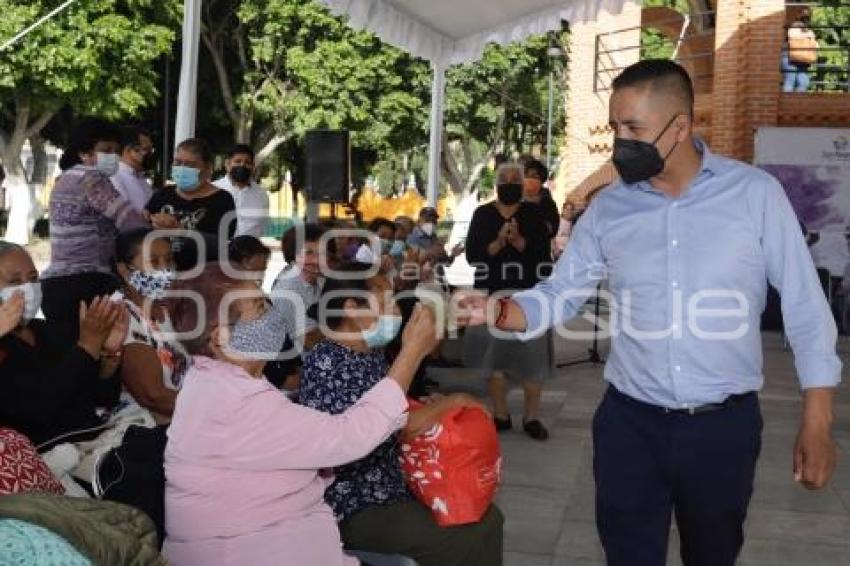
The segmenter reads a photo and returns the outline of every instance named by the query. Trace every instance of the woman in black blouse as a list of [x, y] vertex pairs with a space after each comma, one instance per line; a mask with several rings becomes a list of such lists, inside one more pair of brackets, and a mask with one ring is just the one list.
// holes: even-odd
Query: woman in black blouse
[[120, 303], [114, 303], [107, 297], [96, 297], [88, 307], [80, 306], [79, 338], [74, 342], [68, 335], [64, 326], [34, 318], [40, 307], [41, 295], [38, 272], [25, 248], [0, 240], [0, 377], [0, 427], [8, 426], [24, 434], [41, 449], [47, 449], [61, 435], [65, 435], [63, 442], [89, 439], [99, 434], [104, 422], [97, 414], [96, 408], [115, 404], [120, 390], [120, 381], [113, 377], [119, 358], [118, 353], [127, 331], [127, 318]]
[[[491, 293], [532, 288], [548, 271], [551, 264], [550, 236], [538, 206], [523, 200], [523, 168], [516, 164], [502, 164], [497, 173], [497, 200], [480, 206], [473, 215], [466, 242], [466, 258], [475, 268], [475, 287]], [[465, 365], [481, 368], [483, 377], [488, 378], [490, 391], [494, 404], [494, 420], [499, 430], [509, 430], [512, 426], [506, 400], [507, 390], [506, 376], [522, 382], [525, 394], [524, 431], [534, 439], [541, 440], [548, 438], [548, 432], [538, 419], [538, 414], [543, 383], [550, 375], [551, 341], [548, 335], [527, 342], [493, 337], [486, 325], [467, 329], [464, 347]]]
[[[154, 194], [146, 206], [147, 215], [155, 229], [180, 230], [197, 233], [205, 242], [206, 254], [200, 261], [215, 261], [219, 258], [220, 236], [228, 240], [234, 236], [236, 225], [235, 204], [232, 195], [210, 183], [213, 167], [213, 156], [208, 144], [200, 139], [186, 139], [176, 147], [172, 170], [172, 178], [176, 188], [161, 190]], [[195, 267], [199, 258], [195, 238], [187, 237], [172, 238], [172, 247], [178, 270], [183, 271]]]

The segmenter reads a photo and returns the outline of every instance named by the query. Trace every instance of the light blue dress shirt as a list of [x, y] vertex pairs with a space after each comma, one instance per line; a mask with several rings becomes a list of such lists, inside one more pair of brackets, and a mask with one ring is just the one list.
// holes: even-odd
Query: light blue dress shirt
[[801, 388], [837, 386], [842, 366], [835, 352], [836, 327], [795, 214], [780, 183], [762, 170], [712, 154], [700, 140], [696, 142], [704, 157], [699, 174], [679, 198], [672, 199], [646, 182], [629, 185], [619, 182], [601, 191], [579, 220], [551, 278], [513, 297], [524, 312], [529, 327], [519, 338], [535, 336], [550, 326], [560, 326], [574, 316], [602, 277], [607, 278], [612, 306], [611, 352], [605, 368], [605, 379], [622, 393], [644, 402], [677, 410], [721, 401], [730, 395], [759, 390], [763, 384], [760, 315], [764, 309], [768, 281], [780, 291], [786, 332], [794, 353]]

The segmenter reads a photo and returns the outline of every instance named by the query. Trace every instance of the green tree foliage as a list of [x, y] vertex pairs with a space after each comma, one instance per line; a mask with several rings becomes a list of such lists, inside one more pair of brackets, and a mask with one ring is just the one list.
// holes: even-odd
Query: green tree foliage
[[353, 30], [323, 6], [310, 0], [211, 0], [205, 4], [203, 39], [214, 65], [227, 120], [232, 128], [234, 140], [254, 144], [261, 162], [279, 147], [288, 148], [287, 140], [302, 138], [305, 131], [314, 128], [344, 128], [352, 131], [354, 147], [364, 151], [361, 155], [374, 155], [391, 150], [403, 150], [420, 142], [427, 124], [427, 66], [399, 50], [383, 44], [367, 32]]
[[[656, 29], [650, 28], [642, 28], [641, 33], [640, 59], [667, 59], [671, 57], [675, 50], [676, 43]], [[668, 7], [682, 14], [691, 14], [691, 6], [689, 0], [643, 0], [643, 7]]]
[[815, 7], [812, 11], [811, 25], [815, 31], [820, 46], [818, 64], [811, 69], [813, 82], [811, 88], [816, 89], [850, 91], [850, 5], [840, 0], [823, 0], [820, 7]]
[[[302, 157], [298, 143], [311, 128], [345, 128], [351, 130], [357, 179], [369, 172], [379, 180], [383, 193], [391, 193], [413, 174], [421, 186], [426, 180], [431, 71], [430, 65], [378, 40], [372, 33], [354, 30], [314, 0], [209, 0], [205, 2], [203, 39], [218, 85], [216, 101], [225, 112], [212, 108], [203, 119], [231, 127], [234, 140], [253, 144], [261, 161], [272, 156], [272, 169], [281, 162], [296, 169]], [[489, 47], [480, 63], [452, 68], [448, 73], [445, 123], [444, 172], [452, 189], [461, 192], [475, 185], [487, 160], [496, 150], [524, 151], [544, 142], [548, 69], [554, 63], [546, 56], [547, 38], [536, 38], [521, 46]], [[556, 89], [556, 124], [561, 123], [561, 88]]]
[[[158, 98], [158, 78], [154, 62], [170, 50], [181, 3], [177, 0], [81, 0], [0, 53], [0, 159], [6, 173], [5, 187], [12, 192], [12, 211], [7, 236], [16, 241], [25, 241], [27, 218], [31, 212], [32, 191], [24, 174], [20, 158], [22, 147], [28, 139], [38, 145], [41, 132], [61, 108], [69, 108], [77, 114], [100, 116], [113, 119], [134, 115]], [[5, 41], [49, 11], [61, 4], [61, 0], [0, 0], [0, 43]]]
[[[556, 136], [563, 131], [563, 112], [562, 69], [564, 61], [546, 54], [550, 44], [550, 36], [535, 36], [524, 42], [505, 46], [490, 45], [479, 61], [450, 69], [447, 76], [447, 86], [443, 162], [446, 178], [453, 192], [468, 192], [478, 185], [489, 161], [496, 153], [515, 155], [538, 150], [545, 154], [548, 101], [548, 73], [553, 72], [556, 87], [553, 93], [555, 110], [553, 121]], [[563, 37], [552, 37], [551, 45], [561, 47]]]

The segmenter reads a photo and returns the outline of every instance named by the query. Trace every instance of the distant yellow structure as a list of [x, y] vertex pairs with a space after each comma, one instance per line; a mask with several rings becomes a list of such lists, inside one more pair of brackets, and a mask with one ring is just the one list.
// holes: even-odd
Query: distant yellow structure
[[[381, 196], [372, 187], [366, 187], [361, 192], [356, 209], [361, 215], [363, 220], [367, 222], [379, 217], [393, 219], [399, 216], [407, 216], [416, 219], [421, 208], [427, 205], [427, 201], [414, 188], [408, 188], [402, 196], [387, 198]], [[286, 217], [301, 216], [307, 206], [302, 192], [295, 193], [294, 199], [291, 185], [285, 184], [280, 191], [269, 193], [270, 207], [270, 215], [276, 217]], [[347, 207], [337, 206], [334, 215], [330, 204], [322, 203], [320, 207], [319, 216], [325, 218], [335, 217], [342, 219], [354, 219]], [[454, 194], [450, 194], [438, 201], [437, 208], [440, 218], [445, 219], [451, 216], [456, 207], [456, 200]]]

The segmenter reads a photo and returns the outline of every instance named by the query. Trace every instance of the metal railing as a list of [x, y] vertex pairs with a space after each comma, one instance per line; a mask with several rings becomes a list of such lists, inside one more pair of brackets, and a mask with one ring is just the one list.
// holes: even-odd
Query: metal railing
[[[714, 34], [714, 12], [705, 12], [690, 16], [657, 22], [650, 26], [637, 26], [597, 35], [595, 39], [595, 66], [593, 92], [609, 91], [615, 77], [633, 62], [643, 57], [645, 30], [654, 30], [656, 26], [671, 23], [680, 23], [682, 31], [676, 40], [666, 39], [667, 54], [662, 48], [662, 54], [684, 65], [690, 71], [696, 92], [710, 92], [712, 88], [713, 74], [714, 41], [695, 49], [685, 48]], [[809, 92], [850, 92], [850, 39], [847, 32], [850, 26], [831, 26], [811, 26], [819, 42], [817, 50], [817, 60], [805, 69], [790, 67], [787, 61], [787, 45], [783, 47], [782, 80], [781, 88], [786, 89], [786, 79], [792, 74], [806, 73]], [[640, 37], [638, 41], [628, 35]]]
[[[667, 39], [666, 49], [662, 49], [662, 54], [688, 67], [711, 69], [714, 52], [713, 40], [708, 49], [686, 49], [704, 39], [714, 35], [714, 12], [700, 12], [666, 20], [653, 22], [651, 26], [635, 26], [597, 35], [595, 39], [595, 53], [594, 92], [610, 90], [614, 78], [624, 69], [637, 60], [643, 58], [643, 51], [647, 47], [643, 42], [643, 31], [650, 30], [665, 24], [678, 24], [681, 30], [676, 40]], [[697, 90], [710, 89], [713, 72], [697, 72], [691, 74]], [[627, 36], [636, 34], [640, 37], [637, 42]], [[689, 55], [682, 55], [682, 51], [688, 51]]]

